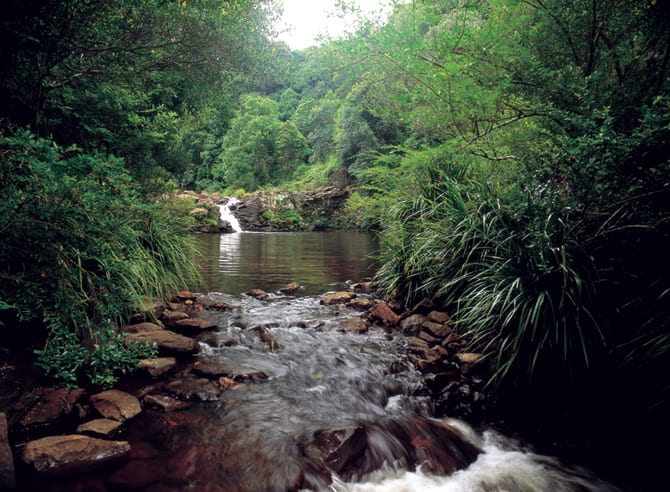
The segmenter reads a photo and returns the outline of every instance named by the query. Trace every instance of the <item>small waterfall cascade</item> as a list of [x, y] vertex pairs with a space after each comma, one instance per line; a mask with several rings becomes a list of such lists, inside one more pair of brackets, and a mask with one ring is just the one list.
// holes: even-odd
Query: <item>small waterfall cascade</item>
[[233, 214], [231, 208], [234, 208], [240, 201], [239, 199], [232, 197], [218, 204], [220, 212], [220, 217], [223, 222], [228, 222], [236, 233], [243, 232], [243, 230], [237, 218]]

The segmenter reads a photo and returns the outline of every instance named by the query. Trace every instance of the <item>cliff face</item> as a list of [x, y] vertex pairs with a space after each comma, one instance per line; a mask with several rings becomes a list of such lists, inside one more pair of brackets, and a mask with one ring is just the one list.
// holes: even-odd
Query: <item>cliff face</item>
[[250, 197], [242, 199], [240, 203], [232, 210], [244, 230], [253, 231], [319, 230], [341, 228], [345, 227], [344, 218], [344, 206], [351, 192], [349, 188], [328, 187], [316, 190], [301, 192], [277, 191], [266, 191], [256, 193]]

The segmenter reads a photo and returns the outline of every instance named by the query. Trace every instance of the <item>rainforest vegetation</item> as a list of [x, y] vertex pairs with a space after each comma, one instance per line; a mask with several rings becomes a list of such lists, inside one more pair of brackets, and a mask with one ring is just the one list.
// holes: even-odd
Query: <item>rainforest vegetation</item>
[[348, 35], [298, 52], [275, 40], [272, 30], [277, 4], [250, 0], [8, 0], [1, 23], [0, 142], [2, 174], [0, 178], [0, 304], [3, 338], [11, 338], [17, 321], [48, 331], [48, 345], [38, 347], [41, 364], [72, 382], [84, 371], [95, 380], [112, 380], [130, 355], [120, 349], [106, 358], [90, 352], [86, 368], [80, 357], [63, 360], [87, 336], [117, 336], [105, 326], [120, 321], [143, 300], [188, 284], [194, 273], [185, 230], [157, 198], [178, 188], [237, 194], [268, 188], [301, 189], [333, 185], [351, 187], [347, 226], [381, 231], [383, 243], [378, 281], [387, 295], [408, 307], [427, 297], [448, 309], [473, 342], [473, 349], [486, 353], [495, 366], [491, 382], [505, 401], [524, 395], [559, 403], [560, 410], [589, 412], [585, 401], [596, 402], [594, 413], [617, 407], [617, 415], [661, 415], [667, 410], [670, 354], [670, 219], [670, 12], [662, 0], [420, 0], [396, 3], [388, 20], [359, 19]]

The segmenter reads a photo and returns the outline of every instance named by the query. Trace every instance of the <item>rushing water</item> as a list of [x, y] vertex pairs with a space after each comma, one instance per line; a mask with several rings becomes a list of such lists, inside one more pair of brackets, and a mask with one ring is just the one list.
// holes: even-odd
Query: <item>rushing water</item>
[[[220, 327], [201, 344], [202, 352], [182, 369], [186, 381], [215, 385], [196, 373], [208, 364], [223, 365], [231, 379], [218, 381], [227, 388], [218, 395], [194, 393], [192, 407], [167, 414], [148, 409], [128, 424], [124, 436], [133, 445], [130, 460], [119, 467], [87, 477], [29, 482], [24, 490], [62, 491], [71, 490], [168, 492], [254, 492], [314, 490], [337, 492], [557, 492], [611, 491], [615, 489], [580, 470], [565, 467], [553, 458], [537, 455], [492, 430], [476, 431], [465, 422], [432, 419], [431, 406], [420, 375], [407, 360], [409, 347], [404, 336], [376, 327], [362, 335], [341, 332], [344, 320], [361, 314], [341, 306], [321, 305], [319, 294], [370, 273], [371, 264], [365, 259], [376, 245], [370, 236], [343, 233], [269, 234], [246, 233], [199, 237], [208, 255], [202, 262], [209, 292], [198, 297], [203, 304], [224, 303], [233, 308], [225, 311], [211, 310], [200, 313]], [[322, 443], [331, 446], [336, 432], [349, 432], [348, 451], [328, 456], [320, 451]], [[169, 394], [169, 384], [147, 382], [126, 389], [145, 394]], [[274, 292], [290, 280], [307, 286], [296, 298]], [[255, 286], [273, 293], [264, 301], [239, 294]]]

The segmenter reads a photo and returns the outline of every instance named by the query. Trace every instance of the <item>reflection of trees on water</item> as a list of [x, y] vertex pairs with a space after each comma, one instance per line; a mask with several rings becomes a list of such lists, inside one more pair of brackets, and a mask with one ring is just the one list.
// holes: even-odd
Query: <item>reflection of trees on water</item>
[[305, 287], [305, 293], [319, 293], [328, 289], [331, 284], [351, 280], [356, 281], [373, 273], [373, 263], [369, 256], [377, 250], [378, 244], [375, 237], [367, 232], [338, 232], [268, 233], [255, 233], [204, 235], [197, 238], [199, 248], [203, 254], [199, 261], [205, 282], [202, 290], [220, 291], [236, 294], [255, 288], [260, 288], [269, 291], [275, 291], [289, 282], [296, 281]]

